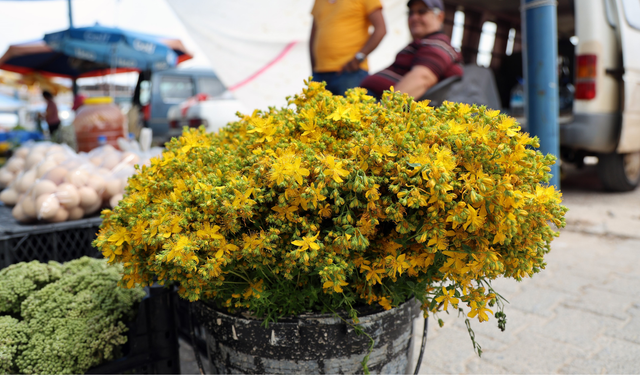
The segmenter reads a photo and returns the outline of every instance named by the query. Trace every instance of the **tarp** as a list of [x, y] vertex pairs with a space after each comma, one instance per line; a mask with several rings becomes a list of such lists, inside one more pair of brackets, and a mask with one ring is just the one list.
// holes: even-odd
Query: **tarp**
[[[204, 51], [214, 70], [224, 83], [247, 108], [265, 109], [269, 106], [282, 106], [286, 104], [285, 97], [301, 92], [303, 81], [311, 75], [309, 52], [309, 38], [312, 22], [311, 11], [314, 0], [167, 0], [195, 42]], [[383, 69], [392, 63], [397, 53], [409, 43], [411, 38], [407, 26], [407, 0], [382, 0], [387, 33], [380, 45], [369, 57], [370, 74]]]

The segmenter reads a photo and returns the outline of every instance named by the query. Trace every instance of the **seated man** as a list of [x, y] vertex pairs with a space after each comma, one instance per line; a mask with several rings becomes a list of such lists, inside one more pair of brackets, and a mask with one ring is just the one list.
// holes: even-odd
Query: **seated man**
[[444, 6], [441, 0], [411, 0], [407, 3], [409, 8], [408, 23], [409, 28], [414, 41], [397, 54], [395, 62], [389, 67], [380, 72], [366, 78], [361, 82], [360, 87], [366, 88], [370, 94], [380, 99], [384, 90], [389, 90], [392, 85], [395, 90], [406, 93], [418, 99], [422, 97], [428, 89], [441, 80], [453, 76], [462, 76], [461, 55], [450, 45], [450, 39], [440, 31], [444, 20]]

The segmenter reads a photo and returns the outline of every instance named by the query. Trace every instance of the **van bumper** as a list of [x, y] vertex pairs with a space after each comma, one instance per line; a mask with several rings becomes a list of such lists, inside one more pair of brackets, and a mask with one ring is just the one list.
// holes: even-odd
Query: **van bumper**
[[610, 153], [615, 151], [619, 140], [622, 118], [620, 113], [609, 113], [607, 114], [574, 114], [573, 121], [560, 125], [560, 140], [561, 146], [569, 148], [601, 153]]

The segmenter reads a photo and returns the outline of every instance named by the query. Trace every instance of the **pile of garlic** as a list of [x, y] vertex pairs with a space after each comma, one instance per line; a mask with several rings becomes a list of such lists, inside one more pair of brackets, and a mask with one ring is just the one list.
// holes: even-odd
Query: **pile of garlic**
[[[121, 152], [108, 145], [79, 155], [67, 147], [49, 143], [37, 143], [30, 146], [18, 149], [3, 169], [7, 172], [6, 176], [7, 188], [0, 193], [0, 201], [13, 208], [12, 213], [15, 219], [24, 223], [40, 220], [51, 222], [59, 222], [78, 219], [95, 214], [103, 207], [115, 207], [123, 196], [128, 177], [135, 173], [134, 165], [142, 162], [140, 155], [130, 152]], [[8, 173], [12, 174], [10, 181]]]

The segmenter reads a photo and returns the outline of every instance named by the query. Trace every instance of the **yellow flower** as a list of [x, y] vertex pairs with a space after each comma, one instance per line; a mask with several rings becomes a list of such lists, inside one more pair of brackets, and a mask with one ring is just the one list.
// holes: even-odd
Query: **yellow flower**
[[115, 259], [116, 255], [121, 255], [122, 253], [122, 248], [117, 248], [114, 250], [110, 247], [104, 247], [102, 251], [103, 256], [108, 259], [108, 263], [113, 263]]
[[376, 283], [382, 283], [381, 279], [381, 275], [383, 277], [386, 272], [387, 271], [383, 268], [374, 269], [376, 268], [371, 268], [368, 266], [364, 265], [360, 268], [369, 272], [366, 273], [366, 279], [367, 281], [371, 281], [371, 285], [376, 285]]
[[301, 167], [301, 158], [295, 158], [293, 162], [286, 167], [286, 174], [293, 176], [297, 183], [301, 185], [303, 181], [303, 177], [309, 176], [310, 173], [308, 169]]
[[328, 218], [331, 217], [331, 212], [332, 212], [330, 204], [326, 204], [325, 206], [321, 208], [318, 212], [319, 215], [324, 218]]
[[171, 261], [175, 258], [178, 258], [182, 260], [185, 256], [184, 249], [192, 244], [188, 237], [184, 236], [179, 236], [178, 240], [175, 244], [169, 243], [168, 245], [170, 251], [167, 255], [167, 261]]
[[342, 169], [343, 161], [336, 162], [335, 157], [331, 155], [324, 157], [316, 157], [320, 160], [323, 161], [327, 169], [325, 169], [325, 175], [332, 179], [338, 183], [342, 183], [343, 181], [341, 177], [345, 177], [349, 175], [349, 171], [343, 168]]
[[334, 112], [330, 115], [327, 118], [334, 121], [339, 121], [343, 119], [348, 119], [349, 111], [350, 113], [351, 108], [346, 107], [341, 104], [339, 104], [336, 108]]
[[127, 229], [123, 227], [120, 227], [116, 229], [116, 230], [108, 239], [109, 242], [115, 242], [116, 247], [117, 246], [121, 246], [125, 242], [129, 243], [131, 240], [130, 235]]
[[459, 304], [459, 299], [454, 297], [455, 291], [454, 289], [447, 291], [446, 287], [442, 287], [442, 291], [443, 295], [436, 298], [435, 300], [439, 303], [444, 303], [443, 308], [444, 311], [447, 311], [449, 303], [451, 303], [454, 308], [457, 308], [458, 302]]
[[463, 229], [466, 230], [471, 225], [474, 231], [482, 226], [485, 220], [485, 215], [480, 214], [471, 206], [467, 206], [466, 210], [467, 214], [467, 221], [463, 225]]
[[402, 254], [397, 257], [391, 256], [385, 257], [385, 260], [390, 269], [388, 272], [394, 279], [396, 277], [396, 273], [399, 273], [399, 275], [402, 275], [403, 270], [410, 268], [410, 264], [405, 261], [406, 254]]
[[320, 246], [315, 242], [318, 236], [319, 236], [319, 232], [314, 236], [306, 236], [304, 237], [300, 240], [298, 240], [291, 242], [294, 245], [299, 247], [298, 251], [303, 251], [309, 249], [309, 248], [313, 250], [319, 250]]
[[218, 232], [220, 228], [218, 225], [211, 226], [211, 223], [207, 222], [203, 223], [203, 228], [198, 230], [197, 233], [198, 236], [203, 239], [223, 239], [224, 237], [218, 233]]
[[345, 286], [349, 284], [343, 281], [339, 280], [337, 282], [329, 281], [328, 281], [323, 284], [323, 288], [326, 289], [333, 288], [336, 293], [342, 293], [343, 291], [342, 286]]
[[235, 197], [233, 202], [232, 205], [237, 208], [240, 208], [245, 205], [253, 205], [257, 203], [253, 200], [249, 198], [254, 189], [250, 188], [243, 192], [237, 191], [239, 190], [234, 189]]
[[391, 303], [386, 297], [382, 297], [379, 301], [379, 303], [385, 310], [389, 310], [392, 308]]
[[492, 314], [493, 316], [493, 312], [489, 309], [485, 307], [483, 302], [480, 306], [476, 301], [471, 301], [469, 305], [470, 305], [471, 309], [467, 316], [471, 318], [473, 318], [477, 315], [480, 322], [487, 321], [488, 321], [489, 317], [488, 318], [487, 312]]
[[505, 117], [498, 125], [498, 129], [505, 131], [508, 136], [512, 137], [516, 135], [520, 129], [520, 127], [516, 125], [516, 122], [515, 118], [511, 117]]

